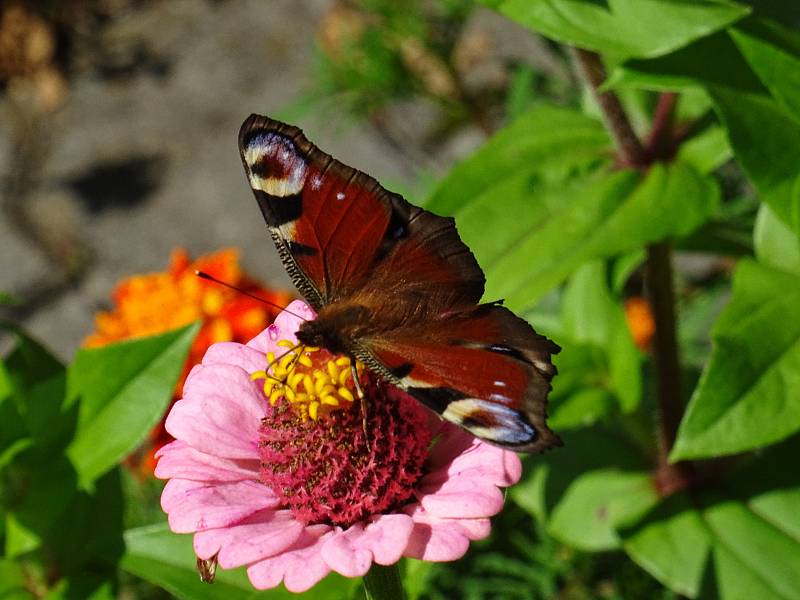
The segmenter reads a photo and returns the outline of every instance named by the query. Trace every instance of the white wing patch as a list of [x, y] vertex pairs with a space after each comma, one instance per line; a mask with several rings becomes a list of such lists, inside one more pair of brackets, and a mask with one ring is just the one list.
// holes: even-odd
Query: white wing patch
[[299, 193], [303, 188], [305, 181], [307, 166], [305, 161], [290, 140], [280, 135], [271, 132], [266, 134], [258, 135], [252, 138], [244, 152], [245, 161], [248, 166], [248, 177], [252, 187], [275, 197], [285, 197]]
[[[469, 398], [460, 400], [451, 401], [441, 416], [445, 419], [464, 428], [474, 435], [490, 442], [508, 445], [518, 445], [532, 442], [537, 436], [535, 429], [526, 421], [518, 411], [497, 403], [474, 398]], [[486, 423], [480, 415], [488, 413], [493, 423]]]

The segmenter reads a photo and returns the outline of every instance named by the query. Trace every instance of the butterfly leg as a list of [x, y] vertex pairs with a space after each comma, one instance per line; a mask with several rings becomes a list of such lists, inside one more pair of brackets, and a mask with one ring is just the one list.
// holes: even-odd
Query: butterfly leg
[[362, 414], [362, 427], [366, 444], [369, 445], [369, 438], [367, 426], [367, 420], [368, 410], [366, 397], [360, 384], [359, 377], [356, 366], [355, 359], [353, 359], [350, 366], [351, 370], [351, 374], [360, 403]]

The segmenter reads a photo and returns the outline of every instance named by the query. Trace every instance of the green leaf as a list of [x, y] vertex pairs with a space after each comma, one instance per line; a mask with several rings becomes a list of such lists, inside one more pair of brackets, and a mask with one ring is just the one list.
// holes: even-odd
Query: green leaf
[[729, 140], [737, 158], [757, 188], [763, 200], [768, 203], [778, 217], [787, 224], [792, 223], [792, 207], [795, 184], [798, 174], [797, 166], [800, 162], [800, 123], [791, 118], [773, 99], [765, 96], [737, 92], [719, 87], [712, 87], [710, 93], [728, 133]]
[[724, 130], [720, 127], [714, 126], [707, 129], [702, 133], [685, 141], [679, 148], [677, 155], [677, 159], [692, 166], [699, 172], [705, 174], [711, 173], [720, 167], [732, 158], [733, 154]]
[[697, 39], [708, 35], [740, 19], [749, 12], [747, 8], [732, 2], [708, 0], [605, 0], [601, 2], [589, 0], [483, 0], [487, 4], [521, 24], [558, 41], [618, 57], [652, 57], [668, 53]]
[[68, 379], [68, 397], [73, 400], [80, 398], [80, 408], [75, 438], [66, 451], [78, 471], [83, 486], [87, 485], [107, 471], [142, 442], [151, 428], [158, 422], [167, 406], [199, 325], [194, 324], [162, 335], [128, 341], [100, 348], [80, 350], [69, 370]]
[[658, 495], [649, 474], [645, 472], [628, 472], [608, 468], [588, 472], [573, 481], [553, 511], [547, 525], [548, 531], [557, 538], [581, 550], [592, 551], [606, 550], [619, 547], [620, 539], [615, 530], [638, 520], [658, 503]]
[[43, 462], [37, 455], [36, 448], [32, 448], [27, 452], [22, 453], [7, 476], [7, 482], [8, 505], [13, 508], [6, 513], [5, 551], [7, 556], [13, 557], [21, 555], [36, 549], [48, 539], [54, 529], [59, 527], [61, 520], [67, 517], [66, 510], [71, 504], [77, 492], [77, 484], [73, 466], [61, 455], [56, 455]]
[[[484, 266], [487, 276], [486, 298], [505, 298], [511, 309], [522, 310], [529, 307], [589, 259], [610, 256], [639, 248], [650, 242], [689, 233], [706, 220], [719, 204], [720, 188], [712, 178], [701, 175], [687, 165], [674, 163], [668, 166], [655, 164], [640, 183], [638, 174], [627, 171], [605, 173], [554, 187], [530, 196], [527, 211], [514, 211], [502, 216], [484, 215], [481, 224], [459, 221], [459, 230]], [[486, 230], [503, 232], [506, 218], [529, 225], [523, 238], [486, 235]], [[484, 253], [490, 245], [496, 246], [501, 239], [507, 248], [501, 256], [492, 260], [493, 248]]]
[[[74, 419], [68, 414], [62, 413], [65, 395], [65, 385], [66, 379], [64, 367], [49, 351], [18, 328], [12, 327], [17, 342], [13, 350], [5, 359], [2, 374], [3, 385], [10, 394], [16, 406], [16, 411], [9, 406], [3, 410], [11, 419], [16, 420], [17, 416], [21, 419], [28, 434], [43, 451], [52, 451], [66, 444], [72, 433]], [[10, 422], [2, 428], [10, 427], [16, 431], [8, 433], [15, 438], [20, 432], [18, 422], [16, 426]]]
[[640, 354], [633, 341], [620, 300], [613, 298], [608, 288], [608, 280], [605, 265], [602, 261], [591, 261], [582, 266], [573, 276], [565, 288], [562, 298], [562, 314], [563, 332], [568, 338], [581, 343], [591, 343], [604, 349], [609, 367], [610, 387], [619, 399], [623, 412], [629, 412], [637, 407], [641, 398]]
[[759, 211], [754, 230], [754, 244], [756, 256], [762, 264], [800, 276], [800, 242], [798, 217], [800, 217], [800, 196], [796, 194], [791, 211], [795, 227], [791, 228], [778, 218], [767, 204], [762, 205]]
[[698, 596], [711, 547], [711, 535], [707, 530], [701, 516], [687, 496], [682, 493], [669, 498], [633, 527], [622, 532], [624, 549], [633, 560], [667, 587], [683, 595], [693, 598]]
[[[541, 103], [496, 134], [472, 156], [454, 167], [440, 183], [425, 204], [427, 209], [437, 213], [451, 215], [472, 204], [477, 205], [467, 214], [458, 213], [459, 231], [463, 220], [475, 218], [479, 224], [483, 210], [493, 213], [527, 209], [528, 200], [517, 193], [508, 198], [498, 186], [508, 186], [512, 191], [521, 185], [524, 189], [530, 182], [560, 180], [575, 171], [611, 155], [612, 144], [601, 123], [578, 112]], [[504, 200], [498, 207], [498, 199]]]
[[743, 261], [735, 274], [731, 301], [720, 317], [712, 334], [714, 346], [709, 363], [691, 400], [681, 424], [671, 459], [676, 460], [726, 455], [748, 450], [778, 441], [800, 429], [800, 398], [795, 391], [800, 388], [800, 278], [750, 261]]
[[615, 402], [614, 397], [607, 391], [601, 388], [591, 388], [587, 387], [579, 390], [560, 401], [553, 403], [548, 421], [550, 427], [557, 431], [589, 426], [600, 420], [610, 413]]
[[593, 472], [612, 469], [618, 472], [640, 473], [646, 470], [648, 466], [640, 451], [619, 434], [599, 426], [574, 431], [560, 432], [565, 444], [558, 451], [535, 457], [526, 457], [523, 461], [525, 472], [520, 483], [509, 490], [509, 494], [517, 504], [540, 520], [546, 522], [552, 514], [570, 486], [581, 477]]
[[800, 497], [800, 473], [796, 468], [796, 458], [800, 450], [800, 437], [796, 436], [744, 464], [696, 489], [674, 495], [665, 501], [636, 525], [621, 529], [624, 548], [636, 562], [669, 588], [689, 597], [756, 598], [800, 599], [800, 512], [797, 508]]
[[16, 561], [5, 559], [0, 559], [0, 599], [5, 600], [32, 600], [36, 597], [26, 590], [26, 586], [29, 582], [29, 576], [25, 571], [20, 563]]
[[727, 32], [719, 32], [662, 57], [648, 60], [631, 59], [613, 70], [604, 86], [605, 89], [632, 87], [658, 91], [675, 91], [692, 90], [702, 86], [713, 86], [756, 94], [766, 94], [767, 90], [761, 81], [751, 68]]
[[121, 561], [121, 566], [124, 570], [159, 586], [181, 599], [191, 600], [204, 599], [234, 600], [259, 598], [266, 594], [271, 598], [302, 598], [327, 600], [346, 599], [350, 597], [354, 588], [358, 584], [358, 580], [347, 580], [335, 574], [331, 574], [306, 593], [298, 595], [288, 592], [282, 586], [265, 594], [256, 591], [248, 580], [244, 569], [228, 570], [218, 569], [214, 584], [210, 585], [200, 582], [195, 565], [196, 558], [192, 546], [191, 536], [172, 534], [166, 524], [130, 529], [125, 534], [126, 552]]
[[800, 120], [800, 35], [769, 20], [747, 19], [731, 31], [731, 36], [752, 68], [770, 91], [774, 98], [791, 114]]
[[115, 591], [116, 584], [113, 579], [96, 574], [85, 573], [71, 576], [61, 579], [57, 585], [49, 591], [44, 600], [114, 600], [118, 597]]

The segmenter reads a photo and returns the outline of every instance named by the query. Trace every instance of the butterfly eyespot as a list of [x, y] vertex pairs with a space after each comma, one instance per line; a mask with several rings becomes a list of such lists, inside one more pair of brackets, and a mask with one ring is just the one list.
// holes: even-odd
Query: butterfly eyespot
[[346, 196], [343, 192], [338, 192], [336, 195], [336, 199], [342, 201], [340, 200], [344, 200]]
[[248, 142], [243, 154], [246, 163], [248, 167], [250, 183], [255, 190], [260, 190], [273, 197], [283, 197], [292, 196], [301, 192], [304, 185], [307, 168], [306, 162], [297, 150], [292, 142], [283, 136], [273, 133], [254, 135]]

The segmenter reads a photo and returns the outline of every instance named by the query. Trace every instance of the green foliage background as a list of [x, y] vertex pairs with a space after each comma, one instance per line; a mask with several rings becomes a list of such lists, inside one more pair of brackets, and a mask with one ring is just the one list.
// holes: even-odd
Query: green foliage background
[[[402, 54], [410, 38], [449, 76], [453, 35], [474, 8], [472, 3], [440, 0], [427, 12], [417, 3], [364, 0], [357, 9], [377, 17], [363, 34], [347, 41], [337, 59], [321, 51], [319, 77], [304, 110], [343, 98], [355, 115], [376, 121], [385, 105], [405, 95], [422, 95], [442, 106], [447, 128], [475, 120], [499, 102], [506, 125], [433, 187], [423, 204], [433, 212], [452, 215], [487, 274], [487, 299], [501, 298], [561, 345], [550, 418], [566, 446], [541, 457], [527, 457], [524, 480], [510, 491], [507, 510], [496, 520], [493, 536], [452, 566], [404, 562], [406, 592], [413, 598], [799, 598], [800, 592], [800, 271], [800, 11], [792, 0], [484, 0], [485, 5], [552, 41], [567, 64], [569, 45], [591, 51], [608, 73], [600, 91], [618, 97], [645, 147], [646, 158], [633, 166], [620, 154], [606, 116], [592, 97], [522, 67], [502, 98], [479, 97], [435, 85]], [[80, 353], [71, 365], [63, 365], [23, 332], [5, 325], [17, 341], [0, 365], [0, 540], [0, 598], [112, 598], [123, 589], [140, 597], [221, 598], [284, 597], [288, 592], [254, 593], [242, 572], [221, 573], [213, 587], [198, 583], [189, 538], [170, 535], [152, 502], [158, 490], [138, 487], [116, 465], [161, 417], [196, 328]], [[659, 293], [651, 270], [655, 247], [671, 258], [683, 251], [726, 257], [728, 268], [701, 282], [678, 274], [673, 292], [659, 300], [678, 306], [677, 336], [682, 375], [658, 386], [660, 344], [645, 353], [633, 344], [622, 304], [631, 293]], [[332, 576], [306, 595], [323, 598], [359, 596], [358, 584]], [[672, 416], [681, 420], [674, 439], [661, 425]], [[656, 128], [658, 110], [667, 106], [667, 120]]]

